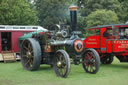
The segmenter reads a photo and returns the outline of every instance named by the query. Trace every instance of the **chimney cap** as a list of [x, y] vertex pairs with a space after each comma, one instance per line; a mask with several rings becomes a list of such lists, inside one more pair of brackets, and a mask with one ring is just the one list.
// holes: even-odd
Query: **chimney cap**
[[79, 7], [74, 5], [69, 7], [70, 11], [77, 11], [78, 8]]

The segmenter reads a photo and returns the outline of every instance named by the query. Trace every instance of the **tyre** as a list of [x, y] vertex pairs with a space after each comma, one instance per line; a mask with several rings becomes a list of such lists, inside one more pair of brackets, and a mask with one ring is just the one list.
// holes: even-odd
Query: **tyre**
[[82, 57], [82, 64], [85, 71], [85, 72], [93, 74], [96, 74], [98, 72], [100, 65], [100, 59], [99, 55], [95, 49], [87, 49]]
[[41, 49], [40, 45], [38, 41], [32, 38], [27, 38], [29, 39], [25, 39], [22, 44], [21, 49], [21, 62], [24, 69], [29, 70], [31, 71], [36, 70], [40, 67], [41, 61]]
[[111, 64], [113, 62], [114, 58], [114, 56], [110, 54], [106, 54], [105, 56], [101, 58], [101, 63], [104, 64]]
[[54, 60], [54, 64], [53, 62], [55, 73], [56, 71], [56, 75], [62, 77], [67, 77], [70, 71], [70, 59], [68, 53], [64, 50], [59, 50], [55, 53]]

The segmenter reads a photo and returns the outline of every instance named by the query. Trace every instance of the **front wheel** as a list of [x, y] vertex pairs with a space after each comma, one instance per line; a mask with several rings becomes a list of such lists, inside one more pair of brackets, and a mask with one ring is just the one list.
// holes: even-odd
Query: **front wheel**
[[100, 65], [100, 59], [99, 55], [95, 49], [87, 49], [84, 54], [82, 58], [82, 63], [84, 70], [88, 73], [96, 74], [98, 72]]
[[110, 54], [106, 54], [105, 56], [101, 58], [101, 63], [104, 64], [111, 64], [113, 62], [114, 58], [114, 56]]
[[53, 66], [54, 64], [54, 69], [56, 73], [57, 76], [63, 77], [67, 77], [68, 73], [69, 75], [70, 69], [70, 61], [69, 56], [67, 52], [63, 50], [58, 50], [55, 55], [54, 58], [54, 62]]

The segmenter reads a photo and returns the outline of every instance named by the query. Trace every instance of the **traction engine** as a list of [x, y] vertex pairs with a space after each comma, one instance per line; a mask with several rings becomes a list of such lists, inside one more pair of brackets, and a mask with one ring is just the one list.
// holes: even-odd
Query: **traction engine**
[[35, 34], [30, 38], [25, 39], [22, 43], [21, 50], [21, 61], [24, 68], [24, 69], [29, 70], [31, 71], [36, 70], [40, 67], [40, 64], [47, 64], [54, 68], [54, 70], [57, 76], [65, 77], [69, 74], [70, 70], [70, 61], [72, 60], [75, 65], [77, 65], [81, 63], [82, 62], [83, 67], [86, 72], [95, 74], [96, 72], [97, 74], [100, 64], [100, 59], [99, 55], [96, 51], [95, 49], [85, 49], [84, 41], [78, 36], [82, 33], [78, 31], [76, 31], [77, 17], [77, 6], [72, 6], [68, 9], [70, 9], [71, 23], [71, 32], [67, 29], [64, 28], [64, 26], [61, 26], [59, 30], [56, 32], [46, 31], [48, 32], [42, 32]]

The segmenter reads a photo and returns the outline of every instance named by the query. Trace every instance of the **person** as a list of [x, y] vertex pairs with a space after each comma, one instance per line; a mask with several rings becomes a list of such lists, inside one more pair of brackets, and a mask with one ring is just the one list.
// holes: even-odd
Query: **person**
[[119, 32], [120, 38], [120, 39], [124, 39], [125, 37], [125, 30], [124, 29], [120, 29], [120, 34]]
[[126, 33], [125, 36], [126, 39], [128, 39], [128, 33]]
[[2, 50], [4, 51], [8, 51], [8, 40], [5, 38], [3, 38], [2, 41]]
[[107, 30], [103, 33], [103, 37], [108, 37], [110, 35]]

